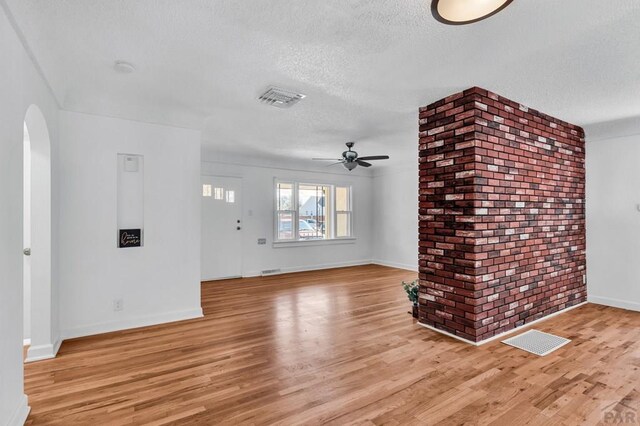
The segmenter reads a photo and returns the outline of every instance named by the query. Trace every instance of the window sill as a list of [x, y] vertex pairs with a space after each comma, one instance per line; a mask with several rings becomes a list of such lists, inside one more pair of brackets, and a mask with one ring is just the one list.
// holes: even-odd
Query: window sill
[[307, 240], [285, 241], [277, 241], [272, 243], [272, 247], [275, 248], [303, 247], [317, 246], [332, 245], [351, 244], [355, 244], [356, 238], [350, 237], [352, 238], [327, 239], [317, 240]]

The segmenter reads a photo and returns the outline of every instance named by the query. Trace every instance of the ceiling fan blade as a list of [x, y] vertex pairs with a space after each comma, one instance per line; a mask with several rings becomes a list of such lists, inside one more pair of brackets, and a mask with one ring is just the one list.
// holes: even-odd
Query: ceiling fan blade
[[312, 158], [312, 160], [321, 161], [339, 161], [342, 159], [328, 158]]
[[343, 164], [345, 162], [343, 161], [338, 161], [338, 162], [327, 165], [326, 167], [328, 167], [339, 164]]
[[359, 160], [356, 160], [359, 165], [365, 167], [369, 167], [373, 165], [369, 163], [361, 160], [362, 159], [357, 159]]
[[368, 160], [366, 161], [375, 160], [385, 160], [391, 158], [387, 155], [381, 155], [377, 156], [371, 156], [359, 157], [359, 160]]

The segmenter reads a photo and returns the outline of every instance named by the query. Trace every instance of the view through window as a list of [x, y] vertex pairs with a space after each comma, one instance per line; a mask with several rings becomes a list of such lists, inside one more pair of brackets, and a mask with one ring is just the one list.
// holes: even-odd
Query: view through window
[[322, 240], [352, 237], [351, 188], [347, 186], [340, 186], [321, 184], [312, 184], [292, 182], [276, 182], [276, 240], [281, 241], [312, 240]]

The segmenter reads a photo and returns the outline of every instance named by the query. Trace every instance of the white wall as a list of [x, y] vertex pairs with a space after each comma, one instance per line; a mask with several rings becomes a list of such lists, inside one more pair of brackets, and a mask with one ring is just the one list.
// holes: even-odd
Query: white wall
[[417, 156], [407, 161], [404, 167], [395, 167], [387, 169], [381, 169], [379, 174], [373, 177], [374, 195], [374, 247], [373, 258], [376, 263], [417, 271], [418, 264], [418, 161]]
[[587, 127], [586, 165], [587, 271], [588, 297], [589, 301], [628, 309], [640, 310], [640, 175], [638, 171], [640, 160], [640, 118], [636, 118]]
[[[61, 153], [61, 203], [60, 232], [64, 236], [60, 244], [60, 325], [65, 338], [201, 316], [199, 278], [200, 264], [200, 133], [196, 131], [68, 112], [60, 112]], [[144, 248], [117, 248], [117, 153], [144, 155]], [[123, 311], [114, 311], [113, 301], [122, 298], [124, 303]]]
[[[263, 270], [278, 269], [285, 272], [345, 266], [370, 263], [372, 258], [373, 207], [371, 179], [369, 173], [357, 172], [349, 173], [340, 169], [333, 171], [318, 169], [314, 171], [295, 163], [283, 163], [263, 162], [263, 164], [234, 164], [234, 159], [222, 158], [204, 153], [209, 161], [202, 161], [202, 173], [206, 175], [238, 177], [243, 178], [243, 194], [242, 198], [243, 216], [242, 248], [243, 254], [243, 276], [251, 276], [260, 275]], [[352, 185], [354, 205], [354, 230], [356, 241], [346, 244], [329, 244], [323, 243], [302, 247], [273, 247], [274, 227], [274, 178], [287, 179], [313, 183], [344, 184]], [[257, 238], [267, 238], [267, 245], [257, 245]]]
[[[242, 177], [244, 190], [243, 203], [243, 276], [259, 275], [263, 270], [279, 268], [283, 272], [360, 264], [370, 262], [417, 271], [418, 261], [418, 162], [417, 153], [400, 166], [359, 169], [350, 173], [323, 167], [313, 167], [312, 163], [299, 163], [270, 160], [241, 159], [204, 151], [202, 169], [202, 174], [225, 176]], [[303, 181], [352, 184], [354, 188], [357, 243], [344, 245], [322, 245], [307, 247], [276, 248], [272, 247], [273, 235], [273, 178], [289, 179]], [[257, 239], [265, 237], [269, 242], [265, 245], [257, 245]]]
[[[57, 155], [57, 106], [47, 87], [24, 48], [4, 7], [4, 3], [0, 2], [0, 57], [2, 61], [0, 68], [0, 200], [0, 297], [0, 424], [21, 424], [27, 413], [27, 400], [23, 390], [23, 364], [22, 360], [23, 330], [23, 256], [22, 252], [23, 236], [23, 200], [22, 196], [23, 186], [23, 129], [26, 111], [30, 104], [38, 105], [46, 119], [51, 140], [51, 156], [55, 159]], [[57, 220], [57, 194], [53, 191], [51, 201], [53, 208], [53, 222]], [[56, 311], [52, 310], [52, 333], [55, 337], [58, 333]], [[57, 187], [57, 168], [53, 165], [51, 180], [53, 188]], [[57, 277], [54, 269], [51, 284], [53, 293], [57, 292]], [[52, 237], [56, 242], [57, 232]]]

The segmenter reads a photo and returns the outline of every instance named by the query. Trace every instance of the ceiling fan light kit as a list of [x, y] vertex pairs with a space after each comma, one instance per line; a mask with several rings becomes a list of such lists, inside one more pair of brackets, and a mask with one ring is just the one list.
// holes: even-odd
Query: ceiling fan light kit
[[344, 163], [345, 168], [346, 168], [350, 171], [356, 168], [358, 164], [354, 162], [346, 162], [348, 163]]
[[513, 0], [432, 0], [431, 10], [434, 17], [440, 22], [451, 25], [461, 25], [473, 23], [490, 17], [506, 8]]
[[373, 165], [367, 161], [380, 160], [385, 160], [391, 158], [387, 155], [369, 156], [359, 157], [357, 152], [353, 151], [352, 149], [355, 144], [354, 142], [347, 142], [346, 145], [348, 148], [348, 150], [343, 152], [341, 159], [318, 158], [314, 158], [311, 160], [324, 161], [337, 161], [329, 166], [342, 163], [347, 170], [351, 171], [357, 167], [358, 165], [364, 167], [370, 167]]

